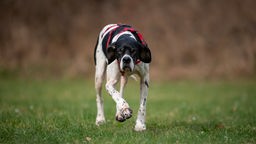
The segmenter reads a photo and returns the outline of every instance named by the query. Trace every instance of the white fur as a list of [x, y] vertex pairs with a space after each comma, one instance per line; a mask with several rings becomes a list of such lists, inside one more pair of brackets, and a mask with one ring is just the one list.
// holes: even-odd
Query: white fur
[[[97, 109], [96, 126], [106, 122], [105, 118], [102, 94], [101, 92], [102, 90], [102, 86], [104, 79], [106, 73], [107, 78], [105, 87], [107, 91], [112, 97], [116, 104], [116, 117], [121, 118], [126, 118], [124, 119], [130, 118], [132, 114], [128, 103], [123, 97], [124, 88], [127, 82], [128, 77], [134, 74], [138, 74], [140, 77], [140, 104], [137, 117], [136, 123], [134, 129], [137, 131], [141, 131], [146, 130], [145, 120], [146, 114], [146, 104], [148, 92], [149, 74], [149, 64], [141, 62], [135, 65], [133, 61], [131, 61], [131, 67], [133, 71], [130, 73], [125, 73], [123, 76], [120, 72], [120, 66], [116, 60], [111, 63], [112, 64], [107, 65], [107, 59], [102, 50], [102, 41], [104, 37], [110, 30], [107, 30], [108, 28], [113, 29], [118, 25], [111, 24], [104, 27], [100, 33], [96, 50], [96, 64], [95, 81], [96, 97]], [[117, 91], [115, 86], [120, 79], [120, 91]], [[116, 40], [119, 38], [117, 36]]]
[[118, 27], [118, 25], [116, 24], [110, 24], [106, 26], [105, 26], [100, 33], [101, 38], [102, 38], [108, 33], [112, 30]]

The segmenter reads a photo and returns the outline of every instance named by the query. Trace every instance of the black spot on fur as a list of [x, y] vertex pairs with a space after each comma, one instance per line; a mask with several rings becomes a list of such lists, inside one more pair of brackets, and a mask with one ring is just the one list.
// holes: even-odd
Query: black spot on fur
[[143, 104], [145, 107], [146, 103], [146, 98], [144, 98], [143, 100]]
[[149, 85], [147, 81], [145, 81], [145, 85], [149, 88]]

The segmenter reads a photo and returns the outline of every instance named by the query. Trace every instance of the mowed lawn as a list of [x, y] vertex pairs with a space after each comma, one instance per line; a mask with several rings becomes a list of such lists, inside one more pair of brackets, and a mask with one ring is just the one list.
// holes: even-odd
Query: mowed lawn
[[139, 102], [139, 83], [132, 80], [130, 80], [125, 90], [125, 97], [134, 112], [133, 117], [123, 123], [115, 122], [115, 104], [109, 95], [103, 90], [107, 123], [99, 127], [95, 126], [96, 106], [94, 87], [93, 81], [84, 79], [76, 80], [32, 80], [0, 78], [0, 143], [88, 143], [94, 143], [96, 144], [105, 143], [109, 144], [114, 143], [150, 144], [161, 143], [256, 143], [256, 82], [252, 80], [227, 82], [223, 81], [213, 82], [188, 82], [184, 81], [166, 82], [151, 82], [147, 106], [147, 130], [144, 132], [136, 132], [133, 130], [136, 118]]

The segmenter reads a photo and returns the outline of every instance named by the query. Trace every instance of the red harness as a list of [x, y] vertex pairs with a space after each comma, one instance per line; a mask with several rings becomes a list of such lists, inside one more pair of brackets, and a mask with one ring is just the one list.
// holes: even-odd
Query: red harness
[[[142, 45], [147, 45], [141, 33], [140, 33], [133, 28], [131, 27], [124, 27], [123, 30], [122, 30], [118, 33], [121, 33], [125, 31], [129, 31], [133, 34], [137, 36]], [[116, 27], [110, 31], [109, 34], [108, 39], [106, 44], [106, 48], [108, 48], [109, 44], [111, 43], [111, 39], [114, 31], [118, 28], [123, 27], [121, 26], [126, 26], [122, 24], [116, 24], [118, 25], [113, 25], [106, 29], [101, 36], [102, 38], [106, 32], [110, 29], [114, 27]]]

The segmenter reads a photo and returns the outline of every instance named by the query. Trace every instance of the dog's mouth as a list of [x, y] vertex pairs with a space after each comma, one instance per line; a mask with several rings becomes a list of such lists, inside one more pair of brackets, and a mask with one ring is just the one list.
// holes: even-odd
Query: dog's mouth
[[125, 66], [122, 67], [122, 71], [129, 72], [133, 71], [132, 70], [130, 66], [125, 65]]

